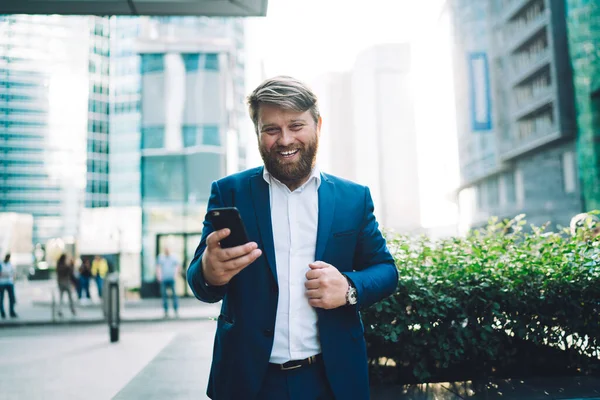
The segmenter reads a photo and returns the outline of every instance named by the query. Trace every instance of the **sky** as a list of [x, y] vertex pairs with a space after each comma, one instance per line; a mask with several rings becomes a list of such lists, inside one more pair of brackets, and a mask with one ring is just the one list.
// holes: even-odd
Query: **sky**
[[[455, 111], [452, 81], [450, 34], [447, 15], [442, 12], [444, 0], [304, 0], [300, 1], [280, 0], [269, 0], [267, 17], [246, 20], [246, 84], [248, 93], [261, 82], [263, 78], [282, 74], [294, 76], [308, 83], [327, 73], [351, 70], [358, 54], [371, 46], [388, 43], [410, 43], [413, 54], [412, 75], [415, 87], [415, 112], [418, 146], [420, 191], [423, 227], [452, 225], [457, 223], [457, 207], [450, 199], [459, 182], [456, 137]], [[248, 155], [250, 166], [259, 165], [261, 161], [252, 139]]]

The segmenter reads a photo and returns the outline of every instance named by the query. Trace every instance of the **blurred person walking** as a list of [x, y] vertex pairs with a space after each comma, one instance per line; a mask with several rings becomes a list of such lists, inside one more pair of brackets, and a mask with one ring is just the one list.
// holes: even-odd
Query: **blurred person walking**
[[109, 269], [108, 264], [105, 258], [99, 255], [96, 255], [92, 263], [91, 272], [95, 279], [97, 287], [99, 297], [102, 298], [103, 283], [105, 278], [108, 273]]
[[172, 294], [173, 309], [176, 317], [178, 317], [178, 299], [175, 288], [175, 278], [180, 271], [180, 264], [178, 259], [174, 255], [170, 254], [170, 250], [165, 247], [163, 253], [157, 259], [157, 268], [156, 275], [161, 287], [161, 294], [163, 302], [164, 313], [164, 317], [168, 318], [168, 305], [167, 290], [170, 290]]
[[67, 255], [63, 253], [60, 257], [57, 263], [56, 274], [57, 272], [57, 280], [59, 292], [59, 299], [58, 314], [61, 318], [62, 316], [63, 293], [67, 293], [70, 308], [73, 316], [76, 316], [71, 290], [71, 286], [74, 280], [74, 272], [73, 263], [68, 260]]
[[79, 287], [78, 297], [81, 301], [82, 297], [89, 299], [91, 299], [90, 292], [90, 281], [92, 276], [92, 272], [90, 264], [90, 261], [86, 259], [87, 260], [83, 260], [79, 269], [79, 274], [78, 289]]
[[18, 317], [15, 311], [16, 298], [15, 297], [14, 282], [16, 274], [16, 271], [10, 261], [11, 256], [9, 252], [5, 257], [3, 262], [0, 265], [0, 315], [2, 319], [6, 318], [4, 303], [4, 292], [7, 291], [9, 300], [9, 313], [11, 318], [16, 318]]

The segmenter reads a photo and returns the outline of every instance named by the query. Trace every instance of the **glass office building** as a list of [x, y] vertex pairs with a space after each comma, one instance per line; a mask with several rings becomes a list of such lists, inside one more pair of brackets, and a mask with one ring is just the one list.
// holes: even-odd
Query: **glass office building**
[[582, 188], [582, 196], [585, 210], [600, 209], [600, 45], [600, 5], [599, 1], [574, 0], [566, 0], [569, 48], [569, 53], [572, 65], [578, 128], [577, 137], [577, 155]]
[[[198, 243], [211, 181], [245, 167], [246, 138], [240, 134], [239, 120], [247, 118], [244, 102], [244, 32], [242, 19], [195, 17], [112, 17], [6, 16], [0, 19], [0, 211], [32, 213], [35, 219], [34, 242], [44, 242], [51, 238], [77, 236], [82, 208], [138, 208], [140, 220], [132, 223], [141, 233], [140, 253], [120, 268], [139, 269], [139, 283], [155, 292], [155, 257], [167, 244], [186, 268]], [[187, 288], [182, 277], [177, 289], [183, 293]], [[81, 227], [89, 233], [97, 227]]]
[[89, 21], [87, 17], [31, 16], [12, 15], [0, 17], [0, 212], [15, 212], [32, 214], [34, 218], [33, 242], [40, 243], [54, 237], [77, 236], [78, 217], [84, 202], [86, 182], [86, 141], [88, 121], [88, 75], [89, 37], [86, 33], [89, 28]]
[[537, 0], [488, 0], [482, 1], [455, 0], [451, 2], [454, 24], [454, 56], [461, 184], [459, 198], [462, 224], [476, 227], [486, 224], [489, 217], [511, 218], [522, 213], [526, 213], [528, 222], [538, 225], [550, 222], [553, 230], [559, 226], [568, 226], [572, 216], [582, 211], [582, 189], [576, 156], [576, 113], [574, 107], [573, 79], [569, 58], [565, 2]]
[[[155, 290], [155, 261], [157, 254], [167, 247], [180, 258], [185, 268], [189, 263], [199, 242], [206, 207], [210, 192], [211, 182], [244, 167], [244, 154], [238, 149], [245, 146], [245, 141], [241, 140], [237, 120], [245, 117], [243, 77], [243, 32], [241, 21], [226, 19], [176, 17], [151, 19], [143, 22], [137, 42], [137, 50], [140, 55], [141, 87], [141, 196], [142, 218], [142, 295]], [[185, 282], [181, 278], [177, 287], [180, 293], [187, 292]]]

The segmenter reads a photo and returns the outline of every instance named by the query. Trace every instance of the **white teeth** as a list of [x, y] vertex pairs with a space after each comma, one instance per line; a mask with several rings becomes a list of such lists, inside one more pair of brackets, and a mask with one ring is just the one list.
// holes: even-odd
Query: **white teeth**
[[285, 156], [288, 156], [296, 153], [299, 150], [293, 150], [291, 151], [281, 152], [279, 153]]

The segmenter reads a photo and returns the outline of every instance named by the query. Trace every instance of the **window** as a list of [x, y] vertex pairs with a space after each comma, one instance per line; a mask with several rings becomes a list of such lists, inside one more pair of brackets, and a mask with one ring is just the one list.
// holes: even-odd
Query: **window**
[[142, 54], [141, 65], [142, 74], [150, 73], [155, 72], [160, 72], [164, 70], [164, 54]]
[[148, 149], [153, 148], [155, 149], [164, 147], [164, 127], [160, 126], [158, 127], [147, 127], [142, 129], [142, 149]]
[[198, 144], [198, 127], [196, 126], [185, 125], [182, 130], [184, 145], [184, 147], [192, 147]]
[[487, 187], [487, 196], [488, 206], [493, 207], [497, 207], [499, 203], [499, 190], [498, 177], [493, 177], [486, 181]]
[[221, 142], [219, 132], [219, 128], [218, 126], [206, 125], [203, 129], [203, 144], [206, 145], [220, 146]]
[[198, 69], [200, 55], [198, 54], [182, 54], [183, 59], [185, 66], [186, 71], [189, 72], [197, 71]]
[[522, 171], [520, 169], [516, 169], [515, 172], [515, 178], [514, 176], [515, 184], [515, 189], [516, 195], [517, 207], [522, 208], [524, 205], [525, 195], [524, 180]]
[[504, 186], [505, 200], [506, 204], [511, 205], [515, 204], [516, 200], [515, 176], [515, 172], [510, 172], [505, 174], [504, 174], [503, 178]]
[[576, 179], [575, 160], [575, 156], [573, 151], [568, 151], [562, 154], [562, 160], [563, 186], [564, 193], [574, 193], [576, 190]]
[[216, 54], [206, 54], [205, 65], [205, 69], [207, 70], [211, 70], [218, 71], [219, 69], [219, 64], [218, 55]]

